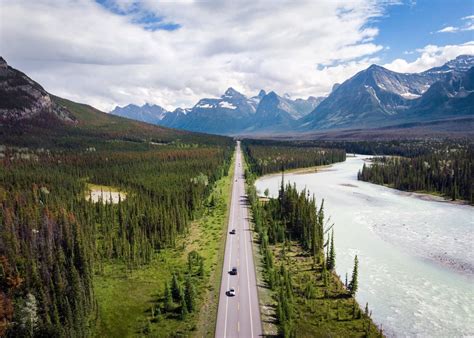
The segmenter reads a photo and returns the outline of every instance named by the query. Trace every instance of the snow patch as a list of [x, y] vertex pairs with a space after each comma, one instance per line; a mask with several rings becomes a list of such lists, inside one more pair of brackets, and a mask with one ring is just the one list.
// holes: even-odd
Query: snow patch
[[404, 98], [407, 99], [415, 99], [421, 97], [421, 95], [416, 94], [407, 92], [399, 94]]
[[238, 108], [231, 103], [226, 101], [221, 101], [219, 104], [220, 107], [230, 109], [236, 109]]
[[196, 105], [196, 108], [209, 109], [214, 108], [214, 105], [212, 105], [207, 103], [205, 104], [200, 104]]

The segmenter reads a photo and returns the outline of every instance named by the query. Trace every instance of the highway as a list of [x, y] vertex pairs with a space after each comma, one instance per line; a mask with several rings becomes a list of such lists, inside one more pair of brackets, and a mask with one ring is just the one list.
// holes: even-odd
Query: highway
[[[246, 203], [245, 182], [242, 160], [243, 156], [240, 147], [240, 142], [237, 141], [235, 166], [229, 219], [222, 276], [217, 318], [216, 337], [243, 337], [247, 338], [258, 337], [262, 335], [262, 330], [256, 280], [252, 249], [251, 235], [248, 217], [249, 211]], [[235, 296], [228, 296], [229, 288], [235, 288]], [[237, 267], [237, 276], [229, 273], [233, 267]], [[235, 234], [231, 234], [231, 229], [235, 229]]]

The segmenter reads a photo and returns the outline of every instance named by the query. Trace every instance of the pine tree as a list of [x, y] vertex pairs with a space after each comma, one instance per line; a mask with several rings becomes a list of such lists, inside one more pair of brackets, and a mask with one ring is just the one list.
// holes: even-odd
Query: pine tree
[[352, 278], [351, 281], [349, 285], [349, 290], [351, 294], [351, 295], [355, 295], [358, 289], [358, 259], [357, 254], [354, 259], [354, 266], [352, 274]]
[[199, 265], [198, 274], [200, 277], [203, 277], [205, 273], [204, 266], [204, 258], [201, 257], [199, 261]]
[[334, 230], [332, 230], [330, 246], [329, 253], [328, 261], [327, 262], [327, 269], [330, 271], [334, 270], [335, 266], [335, 261], [336, 257], [334, 243]]
[[176, 274], [173, 274], [172, 281], [171, 292], [173, 300], [176, 302], [180, 301], [180, 299], [181, 287]]
[[173, 300], [171, 292], [167, 282], [165, 282], [164, 293], [165, 310], [169, 312], [170, 311], [172, 310], [173, 304]]
[[185, 291], [185, 299], [187, 306], [187, 308], [189, 312], [193, 312], [195, 309], [196, 304], [195, 300], [196, 294], [195, 289], [190, 277], [189, 276], [186, 280]]
[[181, 319], [185, 319], [186, 315], [189, 313], [188, 309], [188, 305], [186, 301], [186, 297], [184, 292], [181, 288], [179, 297], [179, 301], [181, 308]]

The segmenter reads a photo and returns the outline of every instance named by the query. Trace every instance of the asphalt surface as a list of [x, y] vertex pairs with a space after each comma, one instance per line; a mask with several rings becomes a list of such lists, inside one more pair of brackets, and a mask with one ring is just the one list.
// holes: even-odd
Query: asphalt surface
[[[247, 338], [258, 337], [262, 335], [262, 329], [258, 298], [250, 228], [248, 217], [249, 213], [245, 191], [245, 180], [242, 160], [243, 156], [238, 142], [237, 147], [230, 213], [227, 236], [223, 269], [218, 310], [216, 332], [216, 337], [243, 337]], [[235, 288], [235, 296], [228, 296], [229, 288]], [[237, 267], [237, 276], [229, 273], [233, 267]], [[229, 233], [235, 228], [236, 234]]]

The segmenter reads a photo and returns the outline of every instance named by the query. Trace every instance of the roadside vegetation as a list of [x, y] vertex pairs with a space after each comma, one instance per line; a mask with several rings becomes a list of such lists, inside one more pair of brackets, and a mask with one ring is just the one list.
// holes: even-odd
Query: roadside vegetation
[[174, 335], [193, 336], [213, 336], [216, 318], [221, 268], [223, 256], [223, 237], [225, 233], [228, 207], [230, 200], [231, 179], [233, 174], [231, 165], [229, 174], [217, 181], [205, 204], [202, 214], [190, 224], [188, 231], [178, 236], [174, 246], [165, 248], [154, 254], [150, 263], [138, 269], [129, 270], [122, 262], [107, 262], [103, 273], [95, 277], [95, 290], [99, 308], [97, 312], [98, 318], [95, 335], [99, 337], [106, 336], [128, 336], [145, 335], [167, 337]]
[[[294, 186], [284, 184], [282, 179], [278, 197], [261, 200], [258, 195], [253, 184], [257, 174], [249, 169], [246, 173], [249, 202], [251, 206], [255, 229], [259, 246], [259, 252], [264, 268], [263, 278], [273, 297], [272, 304], [261, 304], [265, 308], [274, 307], [273, 321], [278, 325], [279, 330], [278, 334], [285, 337], [320, 337], [335, 336], [374, 337], [383, 336], [383, 332], [372, 322], [368, 305], [362, 310], [354, 297], [358, 288], [358, 258], [354, 257], [354, 269], [349, 279], [344, 284], [335, 273], [336, 257], [333, 234], [324, 217], [324, 202], [317, 207], [314, 196], [309, 196], [305, 190], [298, 192]], [[250, 158], [252, 152], [245, 151], [250, 162], [257, 160]], [[292, 151], [284, 148], [279, 152], [288, 152]], [[319, 152], [321, 157], [330, 152]], [[277, 150], [273, 149], [268, 152], [275, 154]], [[266, 148], [260, 148], [263, 154]]]

